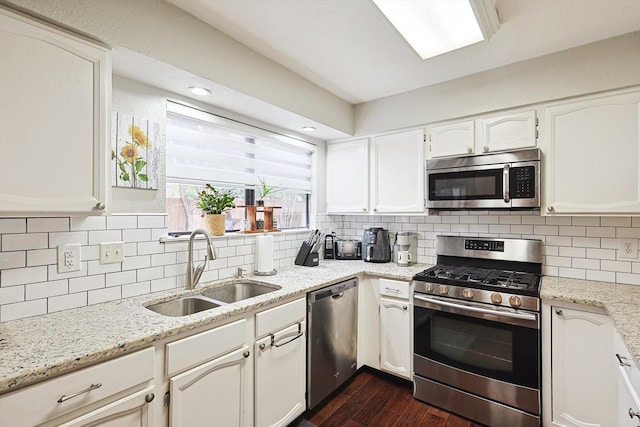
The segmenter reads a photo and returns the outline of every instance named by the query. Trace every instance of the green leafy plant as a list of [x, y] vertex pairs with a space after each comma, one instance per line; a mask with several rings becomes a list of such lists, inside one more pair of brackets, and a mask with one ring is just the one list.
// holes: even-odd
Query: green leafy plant
[[270, 186], [266, 184], [265, 180], [258, 176], [258, 179], [260, 183], [257, 187], [258, 191], [258, 200], [263, 200], [267, 195], [276, 193], [283, 190], [282, 189], [275, 186]]
[[221, 191], [215, 188], [210, 184], [206, 184], [205, 188], [198, 193], [199, 198], [197, 207], [202, 210], [206, 214], [221, 214], [232, 208], [235, 208], [235, 196], [228, 191]]

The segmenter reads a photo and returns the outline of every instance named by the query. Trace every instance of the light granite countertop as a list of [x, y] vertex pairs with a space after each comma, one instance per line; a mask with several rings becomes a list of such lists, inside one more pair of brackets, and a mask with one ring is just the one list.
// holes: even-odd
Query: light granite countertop
[[545, 276], [542, 283], [541, 296], [542, 300], [552, 300], [568, 302], [604, 308], [611, 318], [617, 330], [622, 336], [628, 348], [635, 357], [636, 363], [640, 367], [640, 286], [591, 281]]
[[[430, 266], [421, 263], [408, 267], [399, 267], [392, 263], [366, 263], [359, 261], [321, 261], [319, 266], [310, 268], [297, 266], [282, 268], [273, 276], [245, 275], [244, 279], [231, 279], [201, 284], [193, 291], [178, 289], [89, 306], [35, 317], [0, 323], [0, 394], [140, 349], [153, 345], [157, 341], [203, 326], [223, 322], [231, 317], [254, 311], [302, 296], [308, 292], [353, 277], [372, 276], [403, 280], [410, 280], [414, 274]], [[603, 307], [609, 314], [640, 366], [640, 286], [624, 285], [544, 276], [540, 296], [546, 299]], [[282, 286], [279, 290], [257, 297], [183, 317], [170, 317], [157, 314], [144, 307], [149, 304], [199, 292], [206, 287], [217, 286], [242, 280]]]
[[[306, 267], [296, 266], [281, 268], [275, 276], [263, 276], [245, 275], [243, 279], [231, 279], [201, 284], [193, 291], [178, 289], [115, 301], [8, 322], [0, 323], [0, 393], [5, 393], [21, 387], [139, 349], [153, 345], [157, 341], [209, 324], [214, 325], [234, 316], [264, 308], [305, 294], [310, 291], [353, 277], [372, 276], [404, 280], [410, 280], [414, 274], [425, 269], [428, 265], [418, 264], [407, 267], [399, 267], [393, 263], [367, 263], [360, 261], [322, 261], [318, 267]], [[144, 307], [151, 303], [172, 299], [178, 296], [200, 292], [203, 288], [246, 280], [281, 286], [280, 290], [184, 317], [170, 317], [154, 313]]]

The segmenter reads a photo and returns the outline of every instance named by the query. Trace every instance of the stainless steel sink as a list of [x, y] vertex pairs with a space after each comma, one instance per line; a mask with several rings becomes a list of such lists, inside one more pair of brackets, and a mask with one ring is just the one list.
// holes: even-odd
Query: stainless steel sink
[[148, 309], [160, 314], [173, 317], [177, 317], [189, 315], [221, 306], [217, 303], [197, 296], [189, 296], [169, 301], [153, 304], [146, 307]]
[[281, 287], [276, 285], [266, 285], [248, 282], [241, 282], [237, 283], [229, 284], [204, 290], [201, 294], [208, 298], [225, 303], [231, 303], [243, 300], [275, 291], [281, 289]]

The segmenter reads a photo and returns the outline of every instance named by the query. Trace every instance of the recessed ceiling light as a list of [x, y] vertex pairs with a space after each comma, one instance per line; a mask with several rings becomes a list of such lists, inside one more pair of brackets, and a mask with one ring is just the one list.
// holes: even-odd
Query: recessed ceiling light
[[211, 95], [212, 92], [208, 89], [200, 87], [189, 87], [189, 91], [193, 94], [200, 96], [206, 96]]
[[301, 128], [302, 130], [303, 131], [308, 132], [312, 132], [316, 130], [316, 128], [312, 126], [305, 126]]
[[374, 4], [378, 7], [391, 23], [419, 55], [423, 60], [488, 39], [499, 29], [499, 21], [496, 9], [491, 0], [456, 0], [434, 1], [396, 0], [373, 0]]

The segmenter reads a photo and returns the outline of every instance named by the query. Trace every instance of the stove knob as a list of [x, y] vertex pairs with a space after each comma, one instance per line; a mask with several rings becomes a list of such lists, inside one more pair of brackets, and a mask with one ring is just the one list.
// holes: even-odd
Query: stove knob
[[443, 285], [440, 285], [438, 288], [438, 290], [439, 294], [444, 295], [446, 295], [447, 294], [449, 290], [447, 286]]
[[462, 296], [467, 299], [473, 299], [473, 290], [471, 289], [465, 288], [462, 292]]
[[522, 302], [521, 298], [518, 296], [511, 296], [510, 295], [509, 300], [510, 305], [517, 308], [521, 306]]
[[429, 283], [428, 283], [424, 285], [424, 287], [425, 291], [430, 293], [434, 291], [434, 287], [433, 284]]
[[499, 293], [495, 292], [491, 294], [491, 302], [498, 305], [502, 303], [502, 297]]

